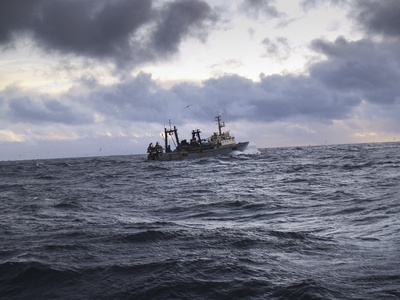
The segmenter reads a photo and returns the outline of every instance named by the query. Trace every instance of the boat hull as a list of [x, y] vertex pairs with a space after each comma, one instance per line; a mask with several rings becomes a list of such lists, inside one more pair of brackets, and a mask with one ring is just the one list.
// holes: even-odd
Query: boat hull
[[222, 146], [210, 149], [202, 149], [198, 151], [177, 151], [162, 153], [158, 153], [155, 155], [149, 155], [148, 160], [168, 161], [181, 160], [192, 159], [196, 159], [215, 156], [217, 155], [228, 154], [234, 151], [242, 151], [246, 149], [249, 143], [250, 142], [242, 142], [234, 145], [226, 146]]

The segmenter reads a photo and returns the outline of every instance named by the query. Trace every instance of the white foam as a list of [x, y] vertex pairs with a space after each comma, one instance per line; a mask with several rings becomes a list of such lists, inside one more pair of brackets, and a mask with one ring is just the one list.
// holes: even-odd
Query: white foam
[[245, 150], [241, 151], [233, 151], [232, 154], [235, 155], [253, 155], [260, 154], [260, 152], [257, 147], [254, 143], [250, 142], [248, 146]]

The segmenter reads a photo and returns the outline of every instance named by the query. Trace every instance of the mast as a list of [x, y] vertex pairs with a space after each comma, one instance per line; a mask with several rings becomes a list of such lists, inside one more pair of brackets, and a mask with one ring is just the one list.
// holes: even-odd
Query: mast
[[201, 145], [201, 141], [200, 134], [201, 132], [198, 128], [197, 130], [193, 130], [192, 133], [192, 139], [196, 139], [196, 135], [197, 135], [198, 141]]
[[178, 135], [176, 126], [175, 125], [173, 129], [166, 130], [168, 129], [164, 128], [164, 132], [165, 146], [166, 152], [169, 152], [168, 138], [168, 134], [170, 134], [174, 133], [177, 145], [176, 144], [177, 149], [180, 149], [180, 145]]
[[223, 122], [221, 122], [221, 116], [217, 113], [216, 119], [218, 123], [219, 135], [223, 135], [222, 134], [221, 128], [224, 127], [225, 127], [225, 123]]
[[176, 126], [175, 125], [173, 131], [174, 131], [177, 144], [177, 147], [179, 151], [180, 149], [180, 144], [179, 140]]
[[164, 128], [164, 132], [165, 146], [165, 151], [168, 152], [168, 139], [167, 130], [168, 129]]

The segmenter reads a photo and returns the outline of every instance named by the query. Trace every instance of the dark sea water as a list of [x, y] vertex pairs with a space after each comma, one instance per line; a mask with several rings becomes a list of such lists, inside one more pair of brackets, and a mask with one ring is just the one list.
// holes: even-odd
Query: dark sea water
[[144, 155], [0, 162], [0, 299], [321, 299], [400, 299], [400, 143], [367, 144], [249, 150], [245, 153], [198, 160], [173, 162], [147, 162]]

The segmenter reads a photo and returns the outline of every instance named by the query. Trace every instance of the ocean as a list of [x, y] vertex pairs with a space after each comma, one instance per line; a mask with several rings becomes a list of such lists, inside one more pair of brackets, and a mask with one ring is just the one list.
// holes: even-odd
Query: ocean
[[241, 153], [197, 160], [166, 162], [146, 161], [146, 155], [73, 158], [0, 162], [0, 299], [400, 299], [400, 143], [385, 143], [257, 149], [253, 147]]

